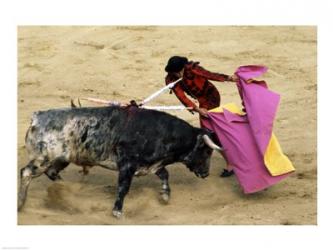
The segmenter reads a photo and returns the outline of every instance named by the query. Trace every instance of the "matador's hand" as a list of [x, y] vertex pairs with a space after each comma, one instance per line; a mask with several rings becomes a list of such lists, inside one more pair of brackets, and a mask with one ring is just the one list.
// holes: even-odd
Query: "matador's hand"
[[204, 117], [208, 118], [208, 110], [204, 108], [200, 108], [197, 110], [200, 115]]
[[234, 74], [233, 75], [229, 77], [229, 81], [236, 82], [239, 80], [238, 76]]

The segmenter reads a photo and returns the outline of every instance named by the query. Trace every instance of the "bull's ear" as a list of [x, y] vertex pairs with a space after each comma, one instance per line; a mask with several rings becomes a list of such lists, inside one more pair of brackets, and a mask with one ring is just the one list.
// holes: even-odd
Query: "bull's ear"
[[203, 134], [198, 134], [197, 137], [196, 143], [194, 147], [190, 153], [186, 156], [184, 160], [188, 162], [190, 162], [198, 150], [198, 149], [202, 148], [205, 144], [204, 140], [203, 139]]
[[200, 147], [203, 147], [205, 144], [205, 142], [203, 138], [204, 134], [199, 134], [197, 137], [197, 141], [195, 146], [195, 150], [196, 149]]
[[203, 134], [198, 134], [197, 137], [196, 143], [192, 151], [195, 152], [200, 148], [204, 146], [205, 144], [204, 140], [203, 139]]

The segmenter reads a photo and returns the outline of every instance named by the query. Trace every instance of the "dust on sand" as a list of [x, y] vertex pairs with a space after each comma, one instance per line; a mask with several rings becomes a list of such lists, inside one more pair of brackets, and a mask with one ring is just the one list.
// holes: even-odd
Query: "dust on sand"
[[[286, 155], [290, 157], [297, 171], [284, 181], [264, 191], [250, 195], [243, 195], [235, 177], [223, 179], [218, 176], [226, 162], [215, 152], [211, 164], [211, 175], [205, 180], [197, 178], [179, 163], [168, 167], [170, 173], [171, 197], [168, 205], [161, 203], [159, 197], [160, 181], [153, 175], [135, 178], [124, 204], [124, 217], [119, 220], [112, 217], [111, 213], [115, 196], [117, 173], [98, 168], [91, 168], [89, 176], [83, 177], [77, 172], [81, 169], [72, 164], [62, 172], [63, 182], [53, 183], [44, 176], [34, 179], [30, 187], [26, 204], [22, 212], [18, 213], [18, 224], [224, 224], [317, 224], [317, 139], [316, 135], [317, 95], [316, 68], [317, 38], [316, 27], [245, 27], [241, 26], [157, 27], [153, 26], [109, 27], [73, 27], [69, 26], [53, 27], [33, 27], [25, 26], [18, 29], [18, 170], [29, 161], [24, 146], [25, 135], [33, 111], [70, 106], [70, 98], [83, 97], [94, 97], [118, 101], [141, 100], [164, 85], [164, 65], [171, 55], [183, 55], [200, 62], [206, 69], [231, 75], [239, 65], [257, 64], [266, 65], [270, 70], [264, 77], [271, 89], [280, 93], [282, 98], [274, 126], [274, 130]], [[240, 104], [238, 93], [233, 83], [215, 83], [222, 95], [222, 103], [233, 102]], [[174, 105], [179, 103], [174, 95], [165, 94], [152, 103], [159, 105]], [[198, 127], [198, 118], [185, 111], [170, 112]], [[86, 106], [94, 104], [81, 102]]]

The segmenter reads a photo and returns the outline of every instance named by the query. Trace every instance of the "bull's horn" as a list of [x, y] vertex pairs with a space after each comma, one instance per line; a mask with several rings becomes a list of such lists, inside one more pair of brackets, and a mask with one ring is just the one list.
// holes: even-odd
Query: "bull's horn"
[[82, 106], [80, 102], [80, 98], [78, 98], [78, 101], [79, 107], [83, 107]]
[[223, 151], [223, 148], [220, 147], [213, 142], [211, 138], [207, 135], [203, 135], [203, 139], [206, 145], [210, 147], [210, 148], [214, 150]]

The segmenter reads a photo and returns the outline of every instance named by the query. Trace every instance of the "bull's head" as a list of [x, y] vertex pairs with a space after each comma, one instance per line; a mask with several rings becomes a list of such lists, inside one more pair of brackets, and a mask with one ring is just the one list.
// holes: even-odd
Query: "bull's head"
[[203, 178], [207, 177], [209, 174], [210, 160], [213, 150], [223, 151], [222, 150], [222, 148], [215, 144], [207, 133], [198, 134], [196, 143], [192, 151], [185, 157], [184, 162], [187, 167], [192, 171], [194, 172], [196, 176]]

